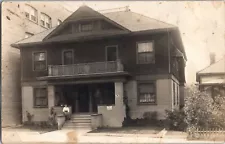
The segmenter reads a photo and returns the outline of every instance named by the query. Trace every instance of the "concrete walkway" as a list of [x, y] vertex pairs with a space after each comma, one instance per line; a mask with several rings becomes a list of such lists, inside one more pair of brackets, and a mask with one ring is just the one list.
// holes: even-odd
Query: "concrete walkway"
[[25, 142], [28, 143], [56, 143], [54, 144], [61, 143], [70, 143], [68, 142], [75, 143], [126, 143], [130, 143], [128, 144], [135, 143], [186, 143], [216, 143], [212, 141], [188, 141], [184, 138], [176, 138], [174, 135], [172, 139], [167, 137], [163, 138], [156, 138], [149, 136], [140, 136], [133, 134], [134, 135], [124, 136], [115, 136], [95, 135], [89, 135], [85, 134], [88, 130], [82, 129], [84, 130], [75, 130], [77, 131], [71, 130], [59, 130], [41, 134], [37, 132], [22, 130], [14, 130], [16, 129], [10, 130], [4, 130], [3, 128], [2, 133], [3, 142], [4, 144], [9, 143], [17, 143], [17, 144]]

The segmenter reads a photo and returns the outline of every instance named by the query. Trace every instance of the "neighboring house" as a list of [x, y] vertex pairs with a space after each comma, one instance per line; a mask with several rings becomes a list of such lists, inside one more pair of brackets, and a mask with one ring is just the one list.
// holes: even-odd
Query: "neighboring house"
[[185, 80], [185, 70], [186, 56], [178, 28], [177, 27], [130, 11], [131, 10], [106, 13], [102, 14], [86, 6], [82, 6], [71, 15], [59, 26], [42, 32], [31, 37], [12, 44], [13, 47], [20, 49], [21, 53], [22, 72], [21, 76], [23, 109], [23, 121], [27, 121], [26, 111], [34, 115], [34, 121], [47, 121], [50, 107], [58, 108], [62, 104], [67, 104], [71, 106], [72, 113], [78, 115], [82, 113], [91, 114], [99, 114], [102, 119], [103, 126], [116, 127], [121, 127], [125, 117], [125, 107], [123, 102], [124, 96], [128, 96], [128, 102], [130, 109], [130, 115], [132, 119], [138, 118], [142, 118], [144, 113], [154, 111], [158, 112], [158, 119], [163, 119], [165, 115], [165, 110], [171, 110], [175, 108], [179, 108], [180, 102], [183, 102], [183, 94], [180, 90], [184, 88]]
[[[21, 77], [20, 68], [21, 70], [20, 63], [20, 51], [9, 46], [14, 42], [24, 38], [27, 38], [35, 34], [50, 28], [56, 26], [59, 20], [63, 21], [67, 16], [71, 14], [71, 12], [66, 10], [62, 6], [57, 3], [29, 2], [15, 2], [3, 1], [2, 4], [2, 56], [2, 64], [1, 62], [2, 70], [2, 86], [1, 84], [2, 104], [1, 110], [2, 118], [2, 126], [12, 126], [17, 124], [21, 124], [22, 117], [21, 98]], [[55, 11], [61, 11], [56, 16]], [[44, 15], [45, 17], [41, 16]], [[48, 15], [48, 17], [45, 16]]]
[[209, 92], [212, 97], [219, 96], [225, 96], [225, 57], [224, 57], [218, 61], [215, 61], [215, 55], [213, 54], [211, 54], [210, 58], [210, 65], [202, 70], [198, 72], [196, 77], [199, 84], [199, 88], [201, 91], [205, 91]]

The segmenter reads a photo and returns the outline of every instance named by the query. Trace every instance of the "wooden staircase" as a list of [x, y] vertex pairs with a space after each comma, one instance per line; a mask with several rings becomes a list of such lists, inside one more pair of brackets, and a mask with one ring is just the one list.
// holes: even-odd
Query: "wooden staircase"
[[63, 129], [83, 129], [81, 128], [86, 129], [90, 129], [91, 131], [91, 115], [89, 114], [73, 114], [71, 117], [71, 119], [66, 121], [64, 125], [63, 124]]

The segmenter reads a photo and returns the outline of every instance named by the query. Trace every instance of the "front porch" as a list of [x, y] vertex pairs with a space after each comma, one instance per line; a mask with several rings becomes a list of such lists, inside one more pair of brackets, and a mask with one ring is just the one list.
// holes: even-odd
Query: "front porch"
[[92, 84], [75, 84], [59, 85], [55, 85], [55, 99], [54, 101], [55, 105], [53, 106], [59, 107], [66, 104], [67, 105], [72, 108], [71, 109], [71, 113], [73, 114], [82, 113], [90, 113], [90, 114], [99, 112], [97, 106], [100, 105], [115, 105], [115, 92], [114, 83], [110, 82], [106, 83]]
[[[96, 129], [98, 127], [122, 127], [122, 123], [125, 117], [125, 107], [123, 103], [123, 82], [114, 82], [112, 81], [110, 82], [93, 83], [67, 84], [56, 83], [54, 84], [48, 85], [48, 90], [49, 108], [54, 107], [57, 113], [62, 112], [62, 105], [66, 104], [70, 107], [72, 116], [76, 119], [83, 119], [82, 116], [86, 115], [90, 116], [90, 119], [92, 129]], [[72, 121], [68, 121], [68, 123], [73, 123], [74, 119]], [[78, 125], [76, 123], [74, 126]], [[84, 122], [80, 122], [80, 124], [82, 123]]]

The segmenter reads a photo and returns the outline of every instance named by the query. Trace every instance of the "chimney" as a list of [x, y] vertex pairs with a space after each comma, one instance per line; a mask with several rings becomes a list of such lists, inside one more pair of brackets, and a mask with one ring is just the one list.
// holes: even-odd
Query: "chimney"
[[210, 53], [210, 64], [216, 63], [215, 62], [215, 55], [216, 57], [215, 53]]

